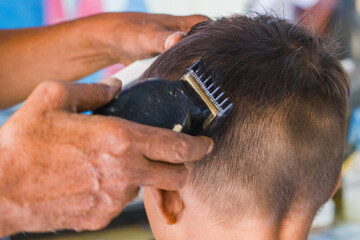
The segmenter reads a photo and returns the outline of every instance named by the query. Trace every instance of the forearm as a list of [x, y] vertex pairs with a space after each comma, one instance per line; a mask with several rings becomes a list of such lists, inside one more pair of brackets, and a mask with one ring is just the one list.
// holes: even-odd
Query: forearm
[[41, 82], [48, 80], [61, 80], [72, 81], [81, 78], [106, 66], [113, 64], [115, 61], [111, 56], [111, 37], [109, 37], [109, 29], [108, 18], [100, 15], [47, 27], [27, 29], [11, 30], [0, 30], [0, 108], [6, 108], [25, 99], [34, 88]]

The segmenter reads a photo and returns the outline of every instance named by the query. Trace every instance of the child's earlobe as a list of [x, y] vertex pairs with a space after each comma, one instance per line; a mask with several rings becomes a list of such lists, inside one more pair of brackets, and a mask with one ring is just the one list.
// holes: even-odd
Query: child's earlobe
[[149, 188], [149, 191], [152, 198], [154, 202], [157, 212], [165, 222], [167, 224], [171, 225], [177, 223], [184, 209], [184, 205], [181, 197], [178, 191], [169, 191], [153, 188]]

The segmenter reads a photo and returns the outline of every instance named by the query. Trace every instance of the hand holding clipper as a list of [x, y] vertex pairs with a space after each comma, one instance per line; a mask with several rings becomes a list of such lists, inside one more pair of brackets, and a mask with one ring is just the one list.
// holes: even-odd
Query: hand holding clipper
[[115, 116], [140, 123], [152, 126], [165, 128], [193, 135], [208, 135], [218, 127], [228, 115], [233, 107], [233, 105], [217, 85], [216, 78], [209, 73], [205, 65], [199, 60], [187, 69], [187, 71], [179, 81], [170, 81], [162, 79], [150, 79], [132, 86], [125, 90], [112, 101], [108, 104], [98, 109], [93, 113], [97, 114]]

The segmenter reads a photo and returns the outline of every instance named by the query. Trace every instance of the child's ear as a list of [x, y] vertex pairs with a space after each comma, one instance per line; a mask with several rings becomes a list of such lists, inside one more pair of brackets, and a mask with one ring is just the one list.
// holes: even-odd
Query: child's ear
[[155, 207], [158, 213], [165, 222], [167, 224], [171, 225], [176, 223], [180, 218], [181, 214], [184, 209], [184, 205], [181, 197], [178, 191], [168, 191], [149, 187], [149, 192], [154, 202]]
[[341, 172], [337, 182], [336, 186], [330, 198], [333, 198], [340, 186], [342, 175], [342, 174]]

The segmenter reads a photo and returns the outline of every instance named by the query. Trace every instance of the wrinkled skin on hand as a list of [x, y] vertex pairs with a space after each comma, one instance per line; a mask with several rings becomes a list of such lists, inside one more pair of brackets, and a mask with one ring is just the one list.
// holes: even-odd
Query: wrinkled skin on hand
[[162, 189], [173, 190], [181, 188], [186, 180], [186, 170], [182, 162], [200, 159], [212, 149], [212, 140], [206, 137], [194, 137], [162, 129], [146, 126], [112, 117], [83, 115], [76, 113], [98, 108], [111, 100], [121, 89], [119, 82], [113, 86], [102, 84], [80, 84], [52, 81], [40, 84], [30, 96], [23, 106], [0, 129], [0, 216], [0, 237], [21, 231], [50, 231], [62, 229], [91, 230], [99, 229], [107, 225], [112, 218], [119, 214], [127, 202], [137, 196], [139, 186], [151, 186]]

